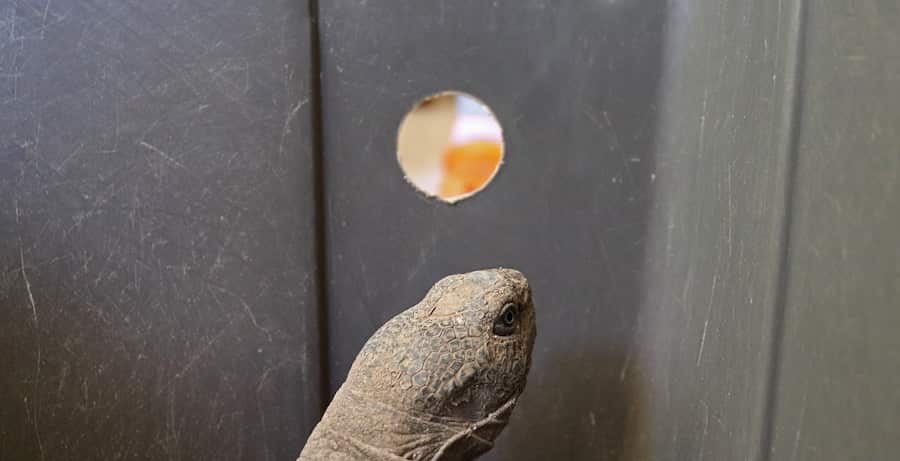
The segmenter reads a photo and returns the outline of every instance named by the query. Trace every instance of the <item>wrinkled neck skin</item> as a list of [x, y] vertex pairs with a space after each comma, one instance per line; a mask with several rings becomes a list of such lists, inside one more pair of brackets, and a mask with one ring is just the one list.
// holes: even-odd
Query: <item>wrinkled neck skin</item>
[[490, 449], [495, 438], [506, 425], [518, 397], [513, 397], [496, 410], [480, 420], [472, 421], [436, 417], [428, 415], [411, 413], [391, 407], [343, 386], [338, 392], [319, 424], [313, 432], [298, 461], [327, 460], [353, 461], [360, 460], [392, 461], [409, 460], [452, 461], [472, 460]]

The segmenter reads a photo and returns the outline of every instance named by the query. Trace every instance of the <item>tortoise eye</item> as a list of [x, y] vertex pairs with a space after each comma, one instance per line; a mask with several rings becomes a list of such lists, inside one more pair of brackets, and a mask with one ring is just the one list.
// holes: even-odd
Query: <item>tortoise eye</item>
[[503, 316], [503, 320], [504, 324], [508, 326], [512, 326], [515, 320], [515, 312], [512, 311], [514, 310], [507, 310]]
[[500, 336], [507, 336], [514, 333], [519, 314], [519, 306], [514, 303], [508, 303], [503, 306], [499, 315], [494, 322], [493, 329], [493, 334]]

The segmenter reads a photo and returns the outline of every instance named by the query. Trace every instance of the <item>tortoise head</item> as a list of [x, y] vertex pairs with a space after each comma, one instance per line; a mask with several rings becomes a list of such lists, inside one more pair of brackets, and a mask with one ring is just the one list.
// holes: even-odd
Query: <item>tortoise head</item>
[[417, 389], [415, 408], [433, 415], [476, 421], [481, 420], [521, 393], [525, 385], [536, 332], [534, 307], [528, 282], [520, 272], [509, 269], [491, 269], [450, 276], [436, 283], [415, 310], [413, 316], [421, 327], [422, 338], [417, 340], [409, 354], [414, 369], [419, 367], [418, 359], [424, 359], [423, 368], [410, 376], [413, 387]]
[[426, 452], [430, 458], [438, 449], [444, 456], [436, 459], [468, 459], [490, 448], [491, 443], [504, 427], [519, 395], [524, 390], [536, 333], [535, 313], [529, 283], [519, 271], [500, 268], [447, 276], [436, 283], [419, 304], [399, 314], [385, 324], [371, 337], [355, 360], [345, 385], [350, 391], [388, 406], [394, 414], [409, 415], [416, 423], [392, 424], [394, 434], [416, 434], [422, 421], [430, 421], [458, 435], [450, 438], [436, 437], [433, 443], [408, 443], [422, 446], [413, 453], [397, 451], [418, 460]]

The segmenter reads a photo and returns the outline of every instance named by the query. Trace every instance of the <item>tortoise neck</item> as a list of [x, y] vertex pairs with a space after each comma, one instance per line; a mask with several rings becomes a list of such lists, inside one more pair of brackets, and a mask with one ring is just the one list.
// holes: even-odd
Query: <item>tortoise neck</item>
[[[491, 448], [493, 438], [500, 430], [472, 430], [481, 427], [480, 422], [471, 422], [420, 414], [392, 407], [366, 395], [350, 389], [345, 385], [338, 390], [322, 421], [322, 430], [334, 437], [341, 437], [343, 443], [349, 442], [355, 445], [357, 450], [368, 452], [372, 458], [381, 453], [378, 459], [455, 460], [469, 459]], [[505, 426], [505, 418], [499, 426]]]

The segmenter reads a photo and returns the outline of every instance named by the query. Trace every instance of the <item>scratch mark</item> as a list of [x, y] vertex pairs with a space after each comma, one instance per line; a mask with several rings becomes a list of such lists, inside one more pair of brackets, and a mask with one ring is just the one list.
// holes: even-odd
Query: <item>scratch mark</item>
[[279, 154], [284, 154], [284, 145], [286, 137], [291, 131], [290, 126], [291, 123], [296, 116], [300, 109], [308, 103], [308, 98], [301, 98], [297, 103], [292, 109], [287, 116], [284, 122], [279, 146]]
[[[223, 256], [226, 249], [230, 248], [234, 232], [232, 229], [227, 234], [222, 245], [219, 248], [214, 263], [210, 267], [207, 273], [207, 279], [212, 279], [215, 274], [220, 270], [224, 268]], [[239, 211], [234, 221], [239, 221], [242, 215], [240, 211]]]
[[26, 412], [30, 418], [33, 426], [38, 444], [39, 450], [41, 454], [41, 459], [44, 460], [45, 456], [42, 441], [38, 427], [37, 416], [37, 408], [34, 408], [34, 412], [32, 414], [31, 408], [28, 404], [28, 398], [25, 396], [24, 400]]
[[733, 161], [728, 168], [727, 180], [728, 196], [728, 206], [729, 210], [728, 223], [728, 238], [727, 242], [728, 246], [729, 261], [731, 261], [733, 252], [734, 223], [735, 215], [734, 196], [733, 192], [732, 179], [734, 167]]
[[263, 392], [266, 383], [271, 373], [283, 368], [288, 365], [293, 365], [302, 364], [302, 361], [292, 358], [286, 358], [275, 365], [267, 368], [262, 374], [259, 380], [256, 388], [256, 392], [259, 393]]
[[45, 38], [46, 22], [51, 0], [48, 0], [45, 5], [45, 7], [43, 13], [42, 22], [40, 32], [40, 38], [43, 39]]
[[35, 375], [35, 387], [33, 394], [35, 397], [35, 413], [32, 420], [41, 456], [42, 461], [46, 458], [38, 424], [39, 414], [38, 386], [40, 382], [41, 358], [41, 353], [40, 338], [38, 335], [37, 340], [37, 355]]
[[20, 264], [21, 272], [26, 288], [30, 303], [32, 309], [34, 322], [37, 324], [38, 320], [35, 301], [31, 287], [31, 285], [26, 273], [24, 259], [24, 254], [22, 249], [20, 245], [19, 251], [20, 255]]
[[34, 143], [33, 147], [36, 149], [40, 142], [40, 138], [42, 127], [42, 113], [38, 112], [38, 118], [35, 130], [35, 136]]
[[700, 445], [700, 455], [697, 461], [702, 461], [704, 456], [705, 452], [704, 444], [708, 434], [709, 418], [709, 409], [708, 405], [704, 400], [700, 400], [700, 404], [701, 404], [704, 410], [704, 420], [703, 431], [701, 440]]
[[144, 141], [140, 141], [140, 145], [145, 148], [159, 155], [168, 162], [174, 165], [183, 169], [188, 170], [185, 166], [158, 148]]
[[200, 350], [195, 353], [169, 383], [169, 387], [176, 380], [181, 379], [195, 364], [199, 358], [206, 354], [215, 343], [219, 340], [235, 321], [236, 317], [232, 321], [213, 336]]
[[[32, 407], [33, 413], [29, 410], [28, 401], [27, 397], [24, 399], [26, 410], [30, 417], [41, 456], [42, 461], [45, 459], [45, 451], [42, 443], [42, 439], [39, 427], [39, 413], [40, 409], [39, 390], [42, 353], [39, 334], [36, 331], [36, 362], [32, 393], [34, 400]], [[20, 256], [22, 254], [20, 248]]]
[[70, 161], [73, 157], [77, 155], [82, 151], [84, 147], [84, 143], [81, 143], [78, 147], [71, 152], [55, 169], [58, 174], [62, 174], [65, 164]]
[[272, 337], [269, 331], [261, 326], [258, 322], [252, 310], [246, 301], [239, 297], [237, 298], [241, 303], [245, 312], [246, 312], [250, 319], [252, 324], [259, 330], [266, 334], [270, 343], [272, 342]]
[[708, 97], [708, 89], [704, 89], [704, 92], [702, 102], [702, 111], [700, 119], [699, 136], [699, 148], [698, 150], [701, 156], [703, 155], [705, 142], [705, 128], [707, 107]]
[[634, 348], [629, 347], [627, 354], [624, 360], [619, 374], [620, 382], [624, 382], [629, 368], [632, 356], [632, 349]]
[[[282, 368], [286, 365], [300, 363], [294, 359], [288, 358], [273, 366], [266, 369], [259, 380], [256, 389], [256, 401], [260, 416], [260, 422], [264, 433], [266, 430], [267, 425], [263, 403], [262, 394], [265, 389], [265, 384], [268, 379], [270, 374], [274, 371]], [[269, 447], [267, 442], [264, 442], [265, 458], [267, 460], [271, 459], [269, 451]]]
[[708, 308], [705, 320], [698, 353], [696, 364], [697, 367], [699, 367], [702, 357], [708, 330], [709, 323], [714, 297], [717, 281], [717, 275], [714, 275], [713, 278], [711, 292], [708, 305]]
[[254, 327], [265, 334], [270, 344], [273, 340], [270, 331], [259, 324], [255, 315], [254, 314], [252, 309], [248, 303], [240, 296], [220, 286], [218, 286], [208, 283], [210, 287], [220, 291], [238, 300], [241, 304], [243, 309], [247, 315]]
[[170, 452], [170, 460], [175, 458], [174, 453], [176, 453], [178, 449], [178, 442], [180, 433], [177, 428], [177, 422], [175, 406], [175, 398], [176, 396], [174, 390], [170, 390], [168, 397], [168, 408], [166, 426], [168, 433], [167, 441], [168, 443], [165, 447], [166, 451]]
[[10, 11], [10, 17], [11, 15], [10, 23], [10, 32], [9, 36], [12, 43], [16, 40], [15, 36], [16, 16], [16, 12], [18, 8], [18, 1], [13, 2], [13, 7]]
[[800, 420], [796, 431], [792, 448], [791, 460], [795, 460], [796, 458], [801, 438], [805, 420], [805, 415], [807, 407], [807, 393], [805, 390], [802, 401], [802, 405], [799, 418]]
[[66, 379], [68, 376], [70, 368], [68, 364], [64, 364], [61, 368], [59, 379], [59, 383], [56, 391], [57, 397], [61, 397], [64, 387]]
[[118, 152], [119, 143], [120, 137], [120, 111], [119, 107], [120, 105], [118, 99], [114, 101], [114, 116], [115, 122], [114, 139], [113, 152]]

